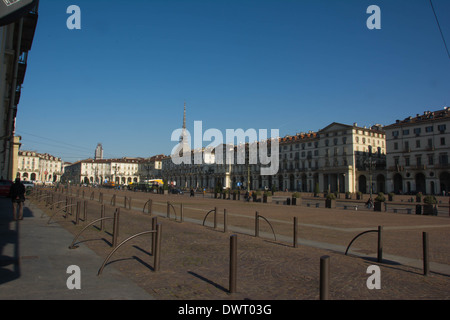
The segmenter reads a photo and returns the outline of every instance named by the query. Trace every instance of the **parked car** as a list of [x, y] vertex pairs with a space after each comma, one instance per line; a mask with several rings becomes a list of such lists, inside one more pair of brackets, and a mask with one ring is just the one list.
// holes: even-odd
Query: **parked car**
[[0, 180], [0, 196], [5, 197], [7, 197], [9, 195], [10, 189], [13, 183], [12, 181], [8, 180]]
[[26, 189], [33, 188], [34, 188], [35, 185], [34, 184], [32, 181], [21, 181], [25, 187]]
[[26, 194], [29, 195], [32, 191], [34, 187], [34, 183], [31, 181], [21, 181], [24, 186], [25, 186]]
[[183, 191], [179, 189], [172, 189], [171, 192], [173, 194], [183, 194]]

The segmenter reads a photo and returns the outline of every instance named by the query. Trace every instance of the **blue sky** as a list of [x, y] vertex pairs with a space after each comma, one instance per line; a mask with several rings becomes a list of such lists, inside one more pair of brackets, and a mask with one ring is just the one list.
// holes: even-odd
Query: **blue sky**
[[[216, 128], [225, 133], [225, 129], [279, 129], [281, 136], [312, 130], [317, 131], [334, 122], [367, 126], [378, 124], [386, 125], [427, 110], [438, 110], [450, 104], [450, 62], [428, 0], [401, 1], [361, 0], [330, 1], [320, 0], [226, 0], [142, 0], [130, 1], [108, 0], [40, 0], [38, 25], [30, 55], [17, 118], [17, 134], [22, 136], [22, 149], [50, 153], [68, 162], [93, 157], [97, 143], [103, 143], [105, 157], [146, 157], [163, 153], [169, 155], [176, 142], [171, 141], [171, 133], [182, 125], [183, 103], [187, 104], [187, 128], [193, 132], [194, 121], [203, 121], [203, 129]], [[450, 46], [450, 0], [432, 0], [446, 41]], [[381, 8], [381, 30], [370, 30], [366, 27], [367, 7], [373, 4]], [[78, 5], [81, 10], [81, 30], [70, 30], [65, 26], [69, 15], [65, 12], [70, 5]]]

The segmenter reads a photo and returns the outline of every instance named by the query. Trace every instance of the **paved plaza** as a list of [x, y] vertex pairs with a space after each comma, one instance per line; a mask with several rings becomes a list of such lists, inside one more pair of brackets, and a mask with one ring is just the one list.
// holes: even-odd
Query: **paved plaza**
[[[297, 206], [275, 204], [276, 200], [282, 200], [285, 195], [279, 192], [270, 203], [256, 203], [239, 200], [214, 199], [209, 195], [161, 195], [127, 191], [83, 188], [72, 188], [69, 193], [60, 191], [53, 193], [53, 200], [60, 209], [47, 206], [45, 196], [28, 200], [26, 206], [33, 216], [23, 220], [34, 219], [49, 233], [62, 229], [73, 235], [57, 244], [65, 255], [76, 257], [79, 250], [91, 250], [98, 258], [89, 273], [99, 287], [117, 272], [149, 296], [134, 297], [130, 295], [131, 299], [184, 300], [319, 300], [320, 258], [329, 255], [330, 269], [329, 298], [335, 300], [394, 300], [398, 299], [427, 300], [445, 300], [450, 298], [450, 219], [448, 213], [448, 198], [440, 197], [439, 216], [409, 214], [403, 209], [415, 206], [406, 196], [388, 205], [388, 212], [375, 212], [365, 208], [362, 201], [340, 199], [335, 209], [324, 208], [324, 199], [305, 196]], [[151, 235], [139, 236], [126, 243], [115, 252], [98, 277], [96, 273], [112, 250], [113, 220], [105, 220], [105, 230], [100, 230], [99, 223], [87, 228], [76, 241], [78, 249], [68, 249], [72, 239], [90, 222], [100, 218], [102, 200], [104, 204], [105, 216], [112, 217], [116, 208], [120, 208], [119, 242], [138, 233], [152, 230], [152, 217], [156, 217], [162, 228], [160, 271], [155, 271]], [[230, 238], [233, 234], [237, 236], [237, 291], [229, 294]], [[77, 226], [75, 209], [65, 217], [62, 209], [67, 197], [74, 197], [73, 203], [87, 204], [85, 218], [81, 207], [80, 222]], [[382, 226], [383, 261], [377, 262], [377, 232], [366, 233], [355, 240], [345, 256], [346, 248], [359, 233], [377, 229]], [[367, 280], [372, 275], [367, 272], [372, 264], [380, 267], [381, 289], [368, 289]], [[423, 254], [422, 235], [424, 231], [428, 234], [430, 270], [428, 276], [423, 275]], [[293, 244], [294, 216], [297, 220], [297, 248]], [[259, 236], [255, 237], [256, 211], [259, 216]], [[224, 231], [224, 209], [227, 217], [227, 232]], [[148, 202], [152, 200], [152, 213], [148, 214]], [[16, 279], [6, 284], [13, 290]], [[82, 268], [83, 280], [88, 271]], [[115, 291], [113, 284], [108, 290]]]

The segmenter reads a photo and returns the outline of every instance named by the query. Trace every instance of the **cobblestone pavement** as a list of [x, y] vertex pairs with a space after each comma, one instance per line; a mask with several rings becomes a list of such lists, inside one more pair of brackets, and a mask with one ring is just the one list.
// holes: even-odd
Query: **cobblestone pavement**
[[[350, 201], [340, 201], [336, 209], [323, 208], [323, 199], [304, 198], [301, 205], [291, 206], [213, 199], [201, 196], [159, 195], [98, 189], [71, 189], [70, 194], [58, 192], [54, 194], [54, 202], [63, 201], [68, 196], [78, 196], [76, 201], [87, 202], [87, 219], [75, 225], [75, 213], [64, 218], [63, 211], [45, 206], [44, 201], [34, 201], [32, 206], [38, 206], [50, 216], [55, 214], [50, 223], [59, 223], [76, 236], [86, 224], [100, 217], [101, 206], [98, 193], [102, 192], [106, 216], [112, 216], [115, 209], [120, 206], [120, 223], [119, 242], [139, 232], [151, 230], [151, 217], [156, 215], [162, 227], [161, 263], [159, 272], [155, 272], [151, 246], [151, 236], [147, 235], [136, 238], [119, 248], [104, 269], [102, 273], [108, 273], [110, 268], [118, 269], [157, 299], [174, 300], [243, 300], [314, 300], [319, 299], [320, 257], [330, 256], [330, 299], [349, 300], [450, 299], [450, 218], [444, 214], [448, 208], [442, 207], [439, 216], [431, 216], [386, 212], [375, 212], [362, 208], [362, 203], [355, 203], [359, 208], [344, 209], [343, 205], [351, 205]], [[105, 259], [111, 251], [112, 233], [112, 220], [108, 220], [104, 232], [95, 226], [90, 227], [81, 234], [78, 244], [87, 246]], [[237, 235], [237, 293], [229, 294], [230, 235]], [[377, 242], [377, 233], [369, 233], [362, 236], [353, 243], [348, 255], [344, 255], [345, 250], [352, 239], [360, 233], [369, 230], [376, 230], [378, 226], [383, 226], [383, 263], [376, 262]], [[429, 239], [430, 274], [424, 277], [422, 266], [422, 232], [427, 232]], [[381, 273], [381, 289], [368, 290], [367, 281], [371, 274], [366, 272], [370, 265], [379, 265]], [[298, 248], [293, 247], [293, 217], [298, 219]], [[260, 237], [255, 237], [255, 215], [257, 211], [263, 218], [258, 219], [260, 227]], [[223, 209], [227, 209], [228, 231], [223, 232]], [[151, 198], [153, 202], [153, 215], [148, 214], [144, 205]], [[393, 207], [402, 208], [413, 205], [405, 201], [389, 204]], [[124, 208], [124, 196], [131, 197], [131, 204]], [[217, 229], [213, 225], [215, 207], [217, 207]], [[167, 201], [171, 202], [170, 213], [167, 219]], [[116, 201], [115, 206], [110, 205], [114, 194]], [[181, 202], [183, 206], [183, 219], [181, 215]], [[320, 202], [318, 209], [314, 206]]]

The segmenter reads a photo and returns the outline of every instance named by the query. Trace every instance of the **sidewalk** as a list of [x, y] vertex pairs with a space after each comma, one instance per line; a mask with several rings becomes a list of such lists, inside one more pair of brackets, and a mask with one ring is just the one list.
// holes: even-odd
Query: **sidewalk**
[[[0, 198], [0, 300], [95, 300], [153, 300], [152, 296], [112, 267], [108, 268], [108, 273], [97, 276], [98, 271], [104, 260], [82, 244], [78, 249], [72, 250], [68, 248], [73, 239], [72, 235], [58, 224], [47, 225], [47, 218], [41, 218], [42, 211], [26, 201], [24, 211], [24, 219], [20, 221], [12, 221], [12, 206], [10, 200], [5, 198]], [[67, 268], [72, 265], [79, 266], [81, 273], [81, 290], [69, 290], [66, 283], [73, 273], [67, 273]]]

